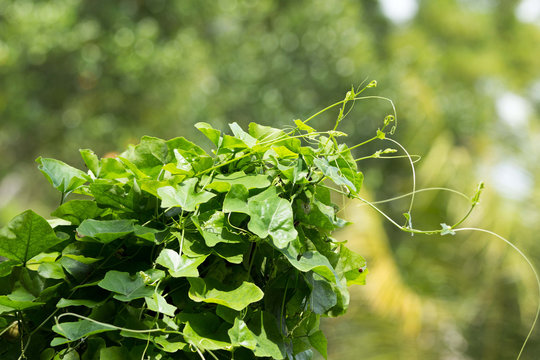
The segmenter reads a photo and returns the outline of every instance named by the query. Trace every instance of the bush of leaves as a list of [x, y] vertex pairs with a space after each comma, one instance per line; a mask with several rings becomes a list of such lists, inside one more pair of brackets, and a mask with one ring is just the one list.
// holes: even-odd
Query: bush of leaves
[[[197, 145], [181, 137], [166, 140], [144, 136], [140, 143], [113, 158], [99, 158], [89, 149], [80, 152], [88, 170], [82, 171], [55, 159], [38, 158], [39, 169], [61, 194], [61, 205], [51, 213], [56, 219], [46, 220], [29, 209], [16, 217], [0, 232], [0, 255], [9, 259], [0, 263], [0, 325], [2, 329], [0, 355], [1, 359], [255, 359], [312, 359], [315, 349], [326, 358], [326, 340], [319, 327], [320, 316], [338, 316], [346, 311], [349, 301], [347, 285], [364, 283], [367, 270], [364, 259], [330, 236], [332, 232], [347, 223], [335, 215], [338, 209], [331, 196], [332, 189], [357, 195], [364, 179], [348, 146], [336, 140], [343, 134], [335, 130], [320, 133], [306, 124], [310, 118], [285, 131], [253, 123], [245, 130], [235, 123], [230, 124], [232, 135], [224, 134], [205, 123], [195, 125], [216, 147], [210, 154]], [[345, 104], [356, 96], [353, 89], [342, 103], [338, 123], [344, 116]], [[382, 138], [390, 117], [376, 136]]]

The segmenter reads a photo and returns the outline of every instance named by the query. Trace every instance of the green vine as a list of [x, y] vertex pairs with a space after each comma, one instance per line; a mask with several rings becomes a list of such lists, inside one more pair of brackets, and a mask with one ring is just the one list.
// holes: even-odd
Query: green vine
[[[100, 158], [90, 150], [80, 150], [88, 171], [78, 170], [56, 159], [38, 158], [39, 169], [61, 194], [61, 203], [49, 222], [29, 209], [17, 216], [0, 232], [0, 255], [9, 259], [0, 263], [0, 338], [7, 344], [0, 349], [0, 358], [38, 359], [312, 359], [315, 350], [327, 358], [327, 342], [319, 326], [321, 316], [342, 316], [349, 305], [348, 285], [364, 284], [367, 271], [365, 260], [330, 235], [347, 223], [337, 216], [340, 209], [332, 200], [332, 193], [359, 200], [376, 210], [395, 226], [408, 233], [452, 235], [459, 231], [480, 229], [459, 228], [478, 203], [483, 183], [472, 198], [469, 211], [454, 225], [432, 230], [415, 230], [411, 214], [416, 193], [431, 190], [447, 190], [468, 197], [453, 190], [437, 188], [416, 190], [416, 180], [408, 196], [412, 197], [402, 226], [360, 195], [363, 179], [356, 162], [368, 158], [407, 157], [415, 180], [414, 160], [400, 143], [386, 136], [394, 133], [398, 121], [392, 101], [378, 96], [359, 96], [363, 91], [376, 85], [373, 81], [360, 90], [351, 89], [341, 101], [322, 110], [303, 121], [297, 119], [288, 131], [251, 123], [247, 131], [232, 122], [230, 136], [203, 122], [195, 126], [216, 146], [211, 154], [184, 138], [164, 140], [147, 136], [115, 158]], [[381, 99], [390, 102], [395, 113], [386, 117], [375, 136], [351, 148], [337, 140], [346, 134], [336, 130], [358, 100]], [[398, 150], [382, 149], [369, 156], [355, 159], [351, 150], [377, 140], [391, 142], [406, 154], [388, 156]], [[307, 124], [315, 117], [338, 106], [339, 112], [335, 126], [329, 131], [318, 131]], [[537, 275], [526, 255], [505, 239], [523, 257]]]

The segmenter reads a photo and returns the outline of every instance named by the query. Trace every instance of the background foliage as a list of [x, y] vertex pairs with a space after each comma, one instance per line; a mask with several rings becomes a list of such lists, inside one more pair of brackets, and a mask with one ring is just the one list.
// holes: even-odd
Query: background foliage
[[[481, 206], [468, 224], [480, 225], [507, 236], [527, 250], [533, 259], [540, 256], [537, 240], [540, 196], [536, 183], [539, 172], [540, 30], [532, 0], [450, 0], [409, 2], [417, 6], [414, 17], [400, 21], [381, 5], [390, 1], [224, 1], [208, 2], [39, 0], [0, 1], [0, 7], [0, 222], [4, 225], [13, 214], [31, 207], [46, 217], [58, 202], [57, 195], [46, 189], [48, 182], [37, 175], [34, 159], [41, 155], [81, 166], [77, 149], [93, 147], [100, 156], [122, 149], [146, 135], [168, 138], [180, 135], [198, 141], [193, 124], [202, 120], [222, 129], [233, 120], [244, 126], [251, 121], [278, 126], [307, 115], [343, 97], [345, 90], [367, 78], [379, 81], [379, 94], [395, 99], [400, 123], [396, 136], [412, 153], [424, 156], [417, 171], [418, 186], [448, 186], [471, 194], [480, 179], [488, 185]], [[353, 308], [344, 320], [326, 323], [334, 335], [329, 340], [329, 358], [350, 358], [360, 347], [367, 358], [378, 359], [414, 358], [493, 359], [514, 356], [531, 320], [536, 299], [533, 280], [525, 265], [500, 242], [479, 235], [433, 238], [396, 233], [372, 213], [358, 210], [353, 203], [351, 215], [360, 226], [348, 229], [347, 237], [368, 260], [372, 270], [367, 285], [352, 295]], [[359, 163], [370, 198], [381, 199], [407, 192], [411, 187], [410, 170], [404, 160], [368, 160]], [[413, 217], [416, 227], [438, 227], [439, 219], [458, 218], [468, 205], [449, 194], [431, 192], [418, 195]], [[367, 138], [390, 109], [381, 101], [359, 104], [342, 126], [352, 144]], [[398, 219], [407, 206], [405, 200], [382, 206]], [[526, 354], [531, 358], [540, 351], [537, 331]], [[332, 126], [330, 116], [326, 125], [321, 117], [317, 127]]]

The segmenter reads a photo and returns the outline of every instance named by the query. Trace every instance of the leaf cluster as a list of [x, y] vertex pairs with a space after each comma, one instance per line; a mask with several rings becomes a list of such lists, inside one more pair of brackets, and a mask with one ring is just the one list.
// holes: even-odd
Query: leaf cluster
[[319, 327], [320, 316], [338, 316], [346, 311], [349, 301], [347, 285], [364, 283], [367, 271], [364, 259], [331, 237], [331, 232], [347, 224], [337, 216], [328, 180], [348, 194], [358, 194], [363, 178], [347, 145], [338, 143], [336, 138], [345, 134], [337, 131], [319, 132], [298, 119], [290, 132], [252, 123], [247, 131], [235, 123], [230, 125], [232, 135], [224, 134], [205, 123], [195, 125], [216, 146], [211, 153], [182, 137], [166, 140], [147, 136], [114, 158], [100, 158], [90, 150], [80, 150], [88, 171], [81, 171], [55, 159], [38, 158], [39, 169], [61, 194], [62, 204], [51, 213], [56, 219], [48, 221], [30, 210], [14, 218], [0, 233], [0, 255], [9, 259], [0, 263], [0, 323], [2, 338], [1, 358], [79, 359], [311, 359], [314, 349], [326, 357], [326, 340]]

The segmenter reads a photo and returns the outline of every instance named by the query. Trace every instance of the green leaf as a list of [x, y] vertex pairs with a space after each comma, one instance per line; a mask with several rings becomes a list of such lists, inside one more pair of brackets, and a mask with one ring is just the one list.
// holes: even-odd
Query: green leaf
[[139, 225], [134, 225], [134, 235], [142, 239], [150, 241], [154, 243], [158, 242], [155, 235], [160, 233], [161, 231], [156, 229]]
[[238, 235], [234, 234], [231, 227], [230, 227], [225, 219], [225, 214], [220, 211], [209, 211], [192, 218], [192, 220], [203, 237], [207, 246], [212, 247], [219, 243], [240, 243], [243, 239]]
[[326, 257], [317, 251], [307, 251], [300, 254], [294, 249], [293, 244], [291, 244], [285, 249], [280, 250], [291, 264], [297, 269], [303, 272], [312, 271], [335, 283], [338, 283], [338, 277], [334, 269], [330, 263], [327, 257]]
[[116, 360], [124, 360], [132, 358], [126, 347], [118, 346], [110, 346], [112, 347], [101, 348], [100, 351], [99, 355], [99, 359]]
[[193, 169], [189, 161], [176, 149], [173, 150], [176, 160], [176, 168], [181, 171], [187, 174], [188, 173], [192, 173]]
[[133, 220], [101, 220], [87, 219], [82, 222], [76, 230], [80, 236], [89, 236], [103, 243], [108, 243], [131, 233], [135, 230]]
[[53, 159], [40, 157], [35, 160], [39, 164], [38, 168], [45, 176], [54, 187], [66, 195], [84, 184], [90, 179], [88, 175], [82, 171], [68, 165], [61, 161]]
[[242, 320], [238, 318], [235, 318], [233, 328], [229, 329], [228, 334], [231, 340], [232, 346], [241, 346], [253, 350], [257, 347], [257, 340], [254, 335], [249, 329], [246, 323]]
[[278, 159], [281, 160], [288, 159], [286, 160], [294, 159], [298, 158], [298, 153], [290, 150], [288, 147], [284, 146], [272, 146], [271, 150], [269, 150], [264, 154], [272, 154], [273, 151], [273, 155]]
[[52, 299], [57, 299], [59, 294], [60, 288], [65, 286], [65, 282], [59, 282], [54, 285], [44, 288], [36, 299], [35, 301], [43, 302], [47, 302]]
[[310, 344], [325, 358], [323, 359], [327, 359], [327, 341], [325, 337], [323, 331], [319, 330], [308, 336]]
[[185, 340], [201, 349], [212, 350], [226, 349], [230, 350], [232, 346], [227, 335], [227, 330], [228, 324], [225, 323], [218, 317], [210, 312], [196, 313], [197, 314], [182, 312], [176, 317], [182, 322], [186, 324], [183, 330], [183, 333]]
[[33, 293], [28, 290], [24, 284], [17, 282], [15, 284], [11, 293], [6, 296], [11, 300], [16, 301], [34, 301], [36, 297], [35, 294], [34, 296], [35, 292], [34, 290]]
[[137, 166], [127, 159], [119, 155], [116, 159], [121, 162], [124, 166], [128, 173], [130, 173], [130, 177], [134, 176], [135, 178], [140, 180], [144, 179], [148, 179], [151, 178], [150, 176], [143, 172], [144, 171], [139, 170]]
[[72, 341], [78, 340], [91, 335], [103, 332], [117, 330], [114, 326], [106, 324], [98, 323], [88, 320], [80, 320], [75, 322], [69, 322], [59, 323], [53, 326], [52, 330], [58, 334], [63, 336], [69, 340]]
[[333, 290], [331, 284], [324, 278], [319, 275], [309, 272], [306, 276], [306, 280], [311, 288], [311, 293], [309, 297], [309, 303], [312, 311], [317, 314], [323, 314], [333, 307], [337, 304], [337, 297]]
[[224, 212], [228, 213], [230, 212], [249, 213], [247, 203], [249, 195], [248, 189], [244, 185], [240, 184], [233, 184], [224, 199], [222, 208]]
[[64, 272], [61, 264], [56, 262], [50, 262], [46, 263], [43, 263], [39, 265], [38, 271], [39, 275], [45, 278], [54, 279], [65, 279], [66, 276]]
[[163, 165], [169, 163], [172, 158], [165, 140], [148, 136], [143, 136], [139, 144], [130, 146], [126, 151], [119, 155], [119, 158], [124, 158], [138, 170], [151, 177], [156, 178]]
[[340, 173], [340, 169], [338, 167], [330, 165], [329, 161], [324, 158], [315, 158], [313, 161], [315, 166], [321, 170], [325, 176], [332, 180], [336, 185], [344, 185], [350, 188], [355, 192], [357, 191], [356, 186], [348, 179]]
[[274, 245], [278, 248], [284, 248], [297, 237], [297, 232], [294, 226], [294, 215], [290, 203], [286, 200], [281, 198], [277, 195], [274, 186], [259, 195], [252, 197], [248, 200], [248, 208], [250, 219], [248, 226], [249, 230], [261, 238], [271, 237]]
[[250, 304], [258, 301], [262, 299], [264, 295], [263, 291], [253, 283], [247, 282], [244, 281], [240, 286], [236, 287], [228, 286], [212, 280], [211, 279], [193, 278], [187, 278], [191, 286], [189, 292], [189, 296], [193, 301], [200, 302], [213, 303], [223, 305], [238, 311], [244, 309]]
[[14, 218], [5, 227], [0, 230], [0, 255], [12, 260], [16, 260], [22, 263], [26, 263], [31, 258], [49, 249], [64, 240], [57, 237], [54, 231], [46, 220], [31, 210], [27, 210]]
[[56, 306], [58, 308], [63, 308], [73, 306], [84, 306], [90, 308], [94, 308], [103, 304], [105, 300], [101, 301], [97, 301], [88, 299], [69, 299], [61, 298], [58, 302]]
[[355, 284], [360, 285], [364, 285], [367, 272], [366, 263], [365, 259], [361, 256], [355, 253], [343, 245], [340, 244], [339, 259], [336, 265], [335, 269], [338, 274], [343, 274], [347, 281], [347, 286]]
[[116, 157], [109, 157], [107, 158], [102, 158], [99, 163], [99, 169], [98, 174], [95, 174], [97, 178], [102, 179], [109, 179], [113, 180], [132, 177], [132, 174], [126, 168], [124, 164]]
[[145, 301], [148, 307], [148, 309], [153, 311], [174, 317], [177, 307], [167, 303], [166, 299], [158, 293], [154, 293], [151, 297], [145, 297]]
[[[53, 360], [80, 360], [80, 357], [76, 349], [72, 348], [62, 350], [58, 353], [57, 353]], [[51, 344], [52, 346], [52, 341]]]
[[271, 183], [267, 175], [248, 175], [243, 171], [239, 171], [231, 174], [219, 174], [215, 175], [211, 183], [207, 187], [208, 189], [215, 190], [219, 192], [226, 192], [230, 190], [232, 185], [239, 184], [245, 186], [246, 189], [263, 188], [270, 187]]
[[243, 259], [243, 255], [245, 254], [248, 249], [249, 245], [246, 241], [242, 243], [220, 243], [212, 248], [213, 253], [217, 254], [217, 255], [231, 263], [238, 264], [242, 263]]
[[224, 153], [234, 151], [238, 151], [238, 149], [246, 149], [247, 145], [242, 140], [230, 135], [223, 135], [222, 141], [219, 153]]
[[151, 340], [153, 343], [158, 345], [159, 349], [166, 352], [174, 353], [180, 350], [186, 349], [188, 346], [188, 344], [179, 340], [184, 338], [172, 338], [168, 335], [156, 337]]
[[[0, 307], [3, 307], [8, 308], [7, 311], [22, 310], [23, 310], [44, 305], [46, 303], [40, 302], [11, 300], [9, 296], [2, 295], [1, 297], [0, 295]], [[7, 312], [5, 311], [0, 311], [1, 312]]]
[[137, 273], [135, 276], [131, 276], [126, 272], [121, 272], [114, 270], [106, 272], [104, 279], [99, 282], [97, 286], [115, 293], [114, 298], [118, 300], [127, 302], [139, 298], [149, 297], [153, 295], [154, 291], [151, 287], [147, 287], [142, 278]]
[[179, 160], [177, 154], [180, 154], [191, 166], [194, 173], [198, 173], [207, 169], [213, 165], [213, 159], [200, 147], [182, 137], [178, 137], [167, 141], [166, 143], [169, 151], [168, 159], [167, 163], [173, 162], [173, 159]]
[[297, 119], [295, 120], [294, 121], [295, 125], [297, 126], [299, 130], [306, 131], [307, 133], [311, 133], [315, 131], [315, 129], [309, 126], [302, 121], [298, 119]]
[[215, 194], [205, 191], [196, 192], [195, 188], [198, 181], [197, 178], [189, 178], [175, 187], [169, 186], [162, 187], [157, 189], [158, 196], [162, 199], [161, 208], [180, 207], [186, 211], [195, 211], [196, 207], [201, 204], [206, 202], [215, 196]]
[[89, 186], [91, 194], [99, 205], [103, 205], [120, 209], [128, 209], [135, 211], [140, 210], [141, 203], [140, 202], [140, 195], [135, 192], [133, 188], [126, 184], [119, 184], [111, 183], [110, 180], [97, 180]]
[[26, 263], [26, 268], [33, 271], [37, 271], [41, 263], [51, 262], [55, 262], [61, 254], [58, 252], [51, 252], [49, 253], [43, 252], [33, 257], [29, 260]]
[[195, 124], [195, 127], [200, 131], [218, 147], [220, 142], [221, 132], [218, 130], [213, 128], [210, 124], [203, 122], [199, 122]]
[[92, 150], [88, 149], [80, 149], [79, 151], [81, 156], [87, 167], [94, 175], [96, 177], [98, 177], [100, 172], [100, 162], [98, 157]]
[[40, 359], [38, 360], [52, 360], [54, 357], [56, 353], [56, 351], [52, 348], [48, 348], [44, 350], [43, 351], [40, 355]]
[[249, 148], [253, 148], [257, 143], [257, 139], [253, 137], [247, 133], [243, 130], [241, 128], [236, 122], [234, 122], [230, 124], [229, 125], [235, 137], [239, 139], [245, 143]]
[[256, 357], [271, 357], [274, 359], [285, 359], [285, 351], [283, 339], [278, 328], [276, 319], [269, 312], [257, 310], [253, 313], [252, 318], [248, 323], [248, 328], [253, 334], [256, 340], [256, 346], [253, 352]]
[[234, 324], [236, 318], [240, 316], [240, 312], [232, 309], [228, 307], [221, 305], [217, 305], [216, 310], [216, 315], [223, 319], [227, 322], [231, 324]]
[[20, 264], [20, 262], [16, 260], [3, 260], [5, 261], [0, 261], [0, 278], [8, 275], [11, 274], [12, 271], [14, 266], [16, 266]]
[[142, 277], [145, 284], [149, 284], [152, 285], [166, 277], [166, 273], [163, 270], [157, 269], [152, 268], [145, 271], [139, 271], [139, 275]]
[[107, 210], [98, 207], [95, 201], [87, 200], [72, 200], [63, 204], [54, 211], [51, 215], [63, 219], [70, 221], [73, 225], [79, 225], [83, 220], [88, 219], [92, 219], [100, 216], [106, 212]]
[[324, 230], [328, 233], [344, 225], [344, 222], [339, 220], [336, 216], [335, 208], [320, 201], [315, 197], [308, 197], [308, 201], [301, 200], [299, 199], [295, 201], [295, 210], [296, 219], [302, 223], [310, 225], [320, 230]]
[[253, 137], [257, 139], [261, 142], [270, 142], [275, 141], [279, 139], [286, 139], [286, 134], [282, 130], [262, 125], [253, 122], [249, 124], [249, 134]]
[[278, 162], [277, 166], [283, 176], [294, 184], [301, 183], [301, 184], [308, 183], [307, 177], [308, 175], [308, 171], [307, 167], [305, 163], [302, 159], [296, 159], [290, 164], [284, 165]]
[[89, 264], [82, 261], [81, 257], [76, 259], [71, 256], [62, 256], [59, 260], [59, 262], [67, 272], [78, 280], [82, 280], [92, 271], [93, 267]]
[[197, 269], [198, 266], [203, 263], [207, 256], [201, 256], [193, 258], [188, 257], [185, 255], [180, 256], [177, 252], [171, 249], [163, 249], [156, 260], [157, 263], [167, 268], [172, 277], [198, 277], [199, 273]]

